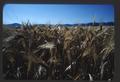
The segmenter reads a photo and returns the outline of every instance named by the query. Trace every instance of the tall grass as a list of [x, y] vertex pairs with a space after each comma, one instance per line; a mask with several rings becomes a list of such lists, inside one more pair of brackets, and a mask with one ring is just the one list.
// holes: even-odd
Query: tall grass
[[98, 80], [106, 80], [113, 79], [114, 67], [114, 28], [110, 27], [96, 27], [92, 26], [88, 28], [81, 27], [73, 28], [72, 28], [54, 29], [47, 27], [47, 26], [43, 28], [27, 24], [24, 24], [21, 29], [18, 29], [14, 30], [14, 34], [3, 40], [4, 42], [2, 51], [3, 53], [3, 70], [4, 78], [7, 79], [26, 79], [31, 80], [29, 79], [36, 80], [49, 80], [47, 79], [56, 80], [67, 80], [65, 79], [72, 80], [91, 80], [89, 81]]

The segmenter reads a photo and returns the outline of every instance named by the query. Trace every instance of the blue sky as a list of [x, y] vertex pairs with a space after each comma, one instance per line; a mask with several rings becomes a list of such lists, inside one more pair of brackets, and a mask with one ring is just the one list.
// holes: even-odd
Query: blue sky
[[3, 24], [18, 23], [27, 22], [28, 20], [33, 24], [44, 24], [48, 23], [53, 24], [58, 24], [58, 23], [63, 24], [67, 24], [82, 23], [86, 23], [94, 21], [92, 19], [94, 15], [95, 17], [96, 22], [105, 22], [114, 21], [114, 7], [111, 5], [91, 5], [71, 4], [6, 4], [3, 9]]

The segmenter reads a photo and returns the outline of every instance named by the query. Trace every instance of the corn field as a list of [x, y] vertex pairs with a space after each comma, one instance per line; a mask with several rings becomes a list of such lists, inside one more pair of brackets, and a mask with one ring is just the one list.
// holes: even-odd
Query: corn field
[[22, 25], [20, 29], [17, 29], [11, 30], [11, 34], [10, 34], [5, 38], [3, 40], [2, 54], [3, 58], [3, 75], [4, 79], [13, 80], [87, 80], [91, 81], [100, 80], [112, 80], [114, 75], [114, 28], [110, 26], [111, 27], [104, 27], [100, 26], [96, 27], [97, 26], [83, 27], [78, 27], [74, 28], [65, 27], [60, 29], [56, 28], [53, 29], [51, 26], [51, 28], [47, 26], [43, 27], [40, 27], [33, 25], [26, 24]]

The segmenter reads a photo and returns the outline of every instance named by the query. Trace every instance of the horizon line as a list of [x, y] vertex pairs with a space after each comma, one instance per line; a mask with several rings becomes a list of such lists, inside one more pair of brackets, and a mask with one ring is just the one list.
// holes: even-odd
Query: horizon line
[[[54, 24], [52, 25], [57, 24], [84, 24], [93, 23], [93, 22], [89, 22], [79, 23], [46, 23], [48, 22], [44, 23], [35, 23], [29, 22], [31, 25], [32, 24]], [[17, 22], [13, 22], [15, 23], [2, 23], [5, 24], [12, 24], [16, 23], [18, 24], [27, 23], [29, 23], [27, 22], [23, 22], [19, 23]], [[105, 21], [103, 22], [95, 22], [96, 23], [106, 23], [110, 22], [115, 23], [115, 21]]]

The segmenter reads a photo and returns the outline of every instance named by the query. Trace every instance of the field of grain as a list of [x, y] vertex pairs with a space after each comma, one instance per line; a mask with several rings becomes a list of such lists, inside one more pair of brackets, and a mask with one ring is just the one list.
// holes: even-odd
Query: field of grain
[[21, 80], [19, 79], [28, 80], [88, 80], [92, 81], [97, 80], [112, 80], [114, 75], [114, 27], [108, 26], [109, 27], [104, 26], [100, 26], [96, 27], [97, 26], [82, 27], [77, 26], [79, 27], [68, 28], [70, 27], [59, 28], [41, 27], [30, 25], [23, 25], [22, 28], [18, 29], [11, 30], [11, 33], [7, 35], [9, 37], [4, 38], [3, 41], [2, 55], [3, 57], [3, 75], [4, 79], [14, 79]]

